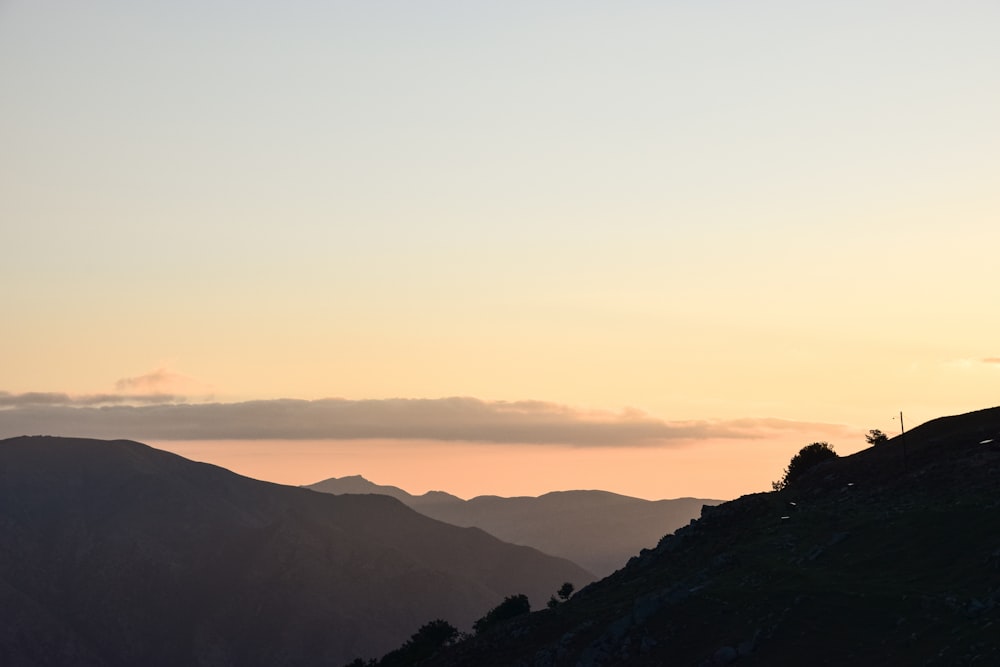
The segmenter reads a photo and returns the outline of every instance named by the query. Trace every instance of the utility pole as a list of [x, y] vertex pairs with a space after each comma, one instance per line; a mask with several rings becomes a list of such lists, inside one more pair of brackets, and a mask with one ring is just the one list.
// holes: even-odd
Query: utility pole
[[903, 419], [903, 414], [901, 410], [899, 414], [900, 419], [902, 442], [903, 461], [904, 473], [907, 469], [907, 461], [906, 440], [905, 429]]

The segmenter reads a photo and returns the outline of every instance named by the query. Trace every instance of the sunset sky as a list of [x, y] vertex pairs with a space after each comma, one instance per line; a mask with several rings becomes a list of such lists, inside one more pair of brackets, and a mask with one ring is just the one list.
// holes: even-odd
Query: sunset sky
[[862, 448], [869, 427], [897, 434], [901, 410], [909, 428], [929, 419], [1000, 404], [1000, 8], [996, 0], [947, 2], [409, 1], [337, 2], [4, 0], [0, 10], [0, 437], [37, 433], [133, 438], [266, 480], [300, 484], [353, 473], [419, 493], [435, 487], [460, 495], [541, 493], [553, 489], [598, 488], [649, 498], [694, 496], [725, 498], [766, 489], [801, 445], [826, 439], [843, 455]]

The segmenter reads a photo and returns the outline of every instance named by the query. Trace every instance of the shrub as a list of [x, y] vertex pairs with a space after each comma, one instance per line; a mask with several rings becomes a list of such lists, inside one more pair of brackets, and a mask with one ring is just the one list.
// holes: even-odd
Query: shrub
[[791, 460], [785, 471], [782, 479], [772, 483], [772, 488], [776, 491], [784, 489], [801, 477], [807, 470], [825, 461], [839, 457], [828, 442], [814, 442], [802, 448]]
[[[444, 647], [455, 643], [459, 636], [459, 631], [449, 623], [440, 619], [436, 619], [425, 624], [407, 641], [398, 649], [385, 655], [377, 664], [383, 667], [401, 667], [414, 664], [431, 657]], [[362, 667], [353, 663], [346, 667]]]
[[866, 441], [869, 445], [876, 446], [887, 443], [889, 438], [885, 433], [878, 429], [870, 429], [865, 437]]
[[571, 597], [575, 589], [574, 585], [570, 582], [565, 582], [557, 592], [558, 600], [556, 596], [551, 596], [549, 601], [547, 604], [548, 608], [553, 608], [566, 601]]
[[501, 622], [520, 615], [530, 613], [530, 603], [526, 595], [522, 594], [515, 595], [506, 597], [503, 602], [493, 609], [488, 612], [485, 616], [477, 620], [473, 625], [473, 629], [477, 634]]

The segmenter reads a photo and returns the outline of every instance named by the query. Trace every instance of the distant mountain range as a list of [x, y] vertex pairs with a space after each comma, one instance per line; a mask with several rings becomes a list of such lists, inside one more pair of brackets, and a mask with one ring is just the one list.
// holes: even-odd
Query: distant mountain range
[[378, 485], [356, 475], [342, 478], [331, 478], [305, 487], [318, 491], [334, 494], [381, 494], [394, 497], [425, 515], [457, 526], [478, 527], [505, 541], [534, 547], [546, 553], [572, 560], [599, 576], [605, 576], [619, 568], [642, 549], [655, 545], [661, 538], [697, 517], [704, 505], [718, 505], [722, 500], [687, 498], [652, 501], [595, 490], [553, 492], [537, 497], [514, 497], [480, 496], [467, 500], [437, 490], [416, 497], [397, 487]]
[[556, 608], [521, 615], [436, 653], [421, 667], [508, 667], [512, 665], [571, 667], [761, 665], [932, 665], [1000, 665], [1000, 407], [934, 420], [884, 444], [817, 464], [779, 492], [753, 494], [704, 510], [700, 518], [632, 559], [624, 569], [580, 591]]
[[341, 665], [358, 656], [378, 655], [399, 644], [423, 623], [439, 617], [465, 628], [509, 594], [526, 593], [537, 608], [566, 580], [581, 585], [594, 577], [576, 565], [528, 547], [509, 545], [478, 529], [456, 527], [421, 515], [394, 499], [376, 495], [332, 495], [257, 481], [133, 442], [25, 436], [0, 441], [0, 666]]

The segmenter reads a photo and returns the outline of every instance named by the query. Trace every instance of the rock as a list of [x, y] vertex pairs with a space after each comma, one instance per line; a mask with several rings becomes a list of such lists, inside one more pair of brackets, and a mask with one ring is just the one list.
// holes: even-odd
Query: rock
[[756, 643], [756, 635], [754, 639], [746, 640], [740, 643], [737, 647], [737, 652], [740, 657], [744, 657], [748, 656], [753, 653]]
[[738, 650], [730, 646], [723, 646], [715, 651], [712, 658], [712, 664], [717, 665], [727, 665], [736, 661], [739, 657]]

